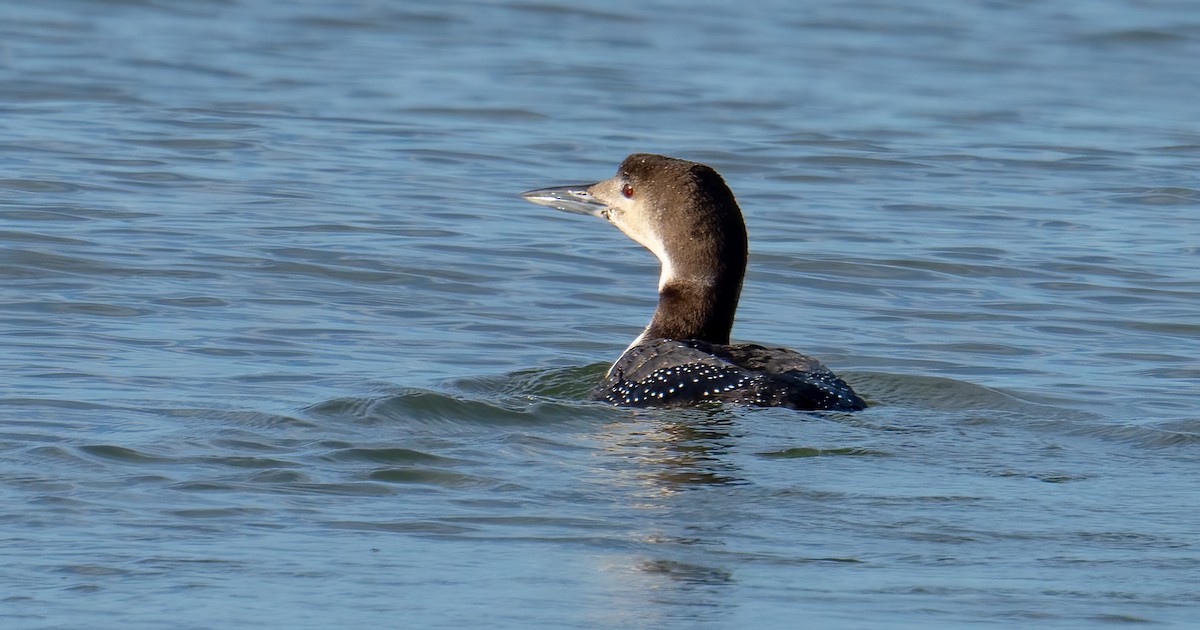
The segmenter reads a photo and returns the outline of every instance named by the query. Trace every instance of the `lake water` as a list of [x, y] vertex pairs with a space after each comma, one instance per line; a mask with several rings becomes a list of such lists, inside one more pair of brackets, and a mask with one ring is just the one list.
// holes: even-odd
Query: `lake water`
[[[1192, 626], [1200, 613], [1200, 6], [1188, 0], [740, 2], [509, 2], [13, 0], [0, 5], [0, 623], [6, 628], [799, 628]], [[633, 151], [660, 152], [709, 163], [726, 177], [745, 210], [753, 250], [734, 338], [796, 348], [822, 358], [873, 404], [861, 414], [805, 414], [782, 409], [625, 410], [585, 401], [585, 393], [650, 318], [658, 272], [654, 258], [605, 222], [524, 203], [521, 190], [605, 178]]]

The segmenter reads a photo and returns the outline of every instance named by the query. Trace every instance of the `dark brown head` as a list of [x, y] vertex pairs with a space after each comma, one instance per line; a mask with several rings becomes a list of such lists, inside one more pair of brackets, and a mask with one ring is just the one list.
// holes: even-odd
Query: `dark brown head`
[[566, 210], [603, 216], [658, 257], [661, 267], [658, 310], [641, 338], [700, 339], [715, 343], [728, 343], [747, 258], [747, 239], [743, 218], [734, 196], [718, 173], [706, 165], [655, 154], [632, 154], [623, 161], [613, 178], [589, 185], [543, 189], [524, 193], [525, 199]]

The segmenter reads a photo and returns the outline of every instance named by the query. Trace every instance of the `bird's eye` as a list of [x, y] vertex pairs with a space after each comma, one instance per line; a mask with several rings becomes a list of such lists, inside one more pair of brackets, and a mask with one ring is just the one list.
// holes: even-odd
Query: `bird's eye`
[[632, 198], [634, 194], [634, 188], [629, 184], [624, 184], [621, 189], [622, 195], [627, 198]]

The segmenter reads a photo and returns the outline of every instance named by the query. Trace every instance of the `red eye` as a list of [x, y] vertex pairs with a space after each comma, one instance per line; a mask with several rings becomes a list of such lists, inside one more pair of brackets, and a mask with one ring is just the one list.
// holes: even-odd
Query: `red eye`
[[629, 184], [623, 184], [621, 191], [622, 195], [627, 198], [632, 198], [634, 194], [634, 188]]

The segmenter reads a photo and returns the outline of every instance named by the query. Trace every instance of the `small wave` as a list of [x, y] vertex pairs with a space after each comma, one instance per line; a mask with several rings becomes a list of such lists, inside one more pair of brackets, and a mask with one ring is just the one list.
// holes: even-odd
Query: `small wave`
[[1185, 446], [1192, 446], [1200, 444], [1200, 418], [1188, 421], [1135, 425], [1108, 423], [1068, 427], [1073, 433], [1085, 436], [1093, 436], [1108, 440], [1118, 441], [1149, 448], [1161, 448]]
[[612, 409], [608, 406], [586, 401], [586, 394], [598, 379], [597, 366], [525, 370], [502, 376], [464, 379], [448, 382], [443, 390], [405, 388], [378, 396], [339, 398], [315, 404], [304, 410], [317, 417], [352, 418], [359, 422], [411, 422], [430, 423], [445, 422], [490, 425], [529, 424], [551, 424], [592, 419], [611, 420]]
[[[876, 413], [850, 417], [847, 421], [858, 425], [871, 425], [879, 421], [878, 415], [902, 410], [905, 415], [913, 411], [931, 413], [972, 426], [1006, 424], [1059, 434], [1097, 438], [1150, 448], [1182, 446], [1200, 443], [1200, 419], [1164, 422], [1126, 423], [1075, 407], [1079, 401], [1021, 394], [942, 377], [865, 372], [843, 372], [843, 376], [857, 391], [864, 392]], [[905, 429], [903, 421], [877, 426], [886, 430]], [[911, 430], [921, 427], [906, 427]]]
[[906, 374], [843, 371], [842, 376], [874, 406], [922, 407], [934, 411], [997, 410], [1028, 410], [1033, 407], [1040, 407], [1039, 403], [1023, 399], [1014, 394], [965, 381], [942, 377]]
[[[598, 362], [590, 365], [522, 370], [502, 375], [453, 380], [436, 389], [398, 388], [372, 396], [338, 398], [318, 403], [303, 410], [310, 421], [320, 423], [330, 419], [358, 423], [476, 426], [578, 426], [580, 422], [602, 424], [621, 419], [653, 417], [657, 421], [693, 426], [709, 421], [715, 412], [728, 419], [755, 413], [773, 413], [778, 410], [725, 406], [715, 409], [629, 410], [591, 401], [587, 395], [608, 366]], [[857, 414], [815, 414], [830, 421], [878, 431], [929, 433], [952, 427], [1009, 426], [1062, 435], [1084, 436], [1124, 442], [1143, 447], [1167, 447], [1200, 443], [1200, 421], [1169, 424], [1124, 424], [1072, 405], [1072, 400], [1045, 399], [945, 377], [872, 372], [844, 371], [841, 375], [869, 400], [870, 408]], [[406, 465], [436, 456], [403, 449], [346, 449], [328, 454], [326, 458]], [[766, 458], [803, 458], [833, 456], [890, 456], [890, 452], [856, 447], [799, 447], [760, 452]], [[1047, 474], [1045, 480], [1060, 481], [1055, 474]]]
[[559, 368], [522, 370], [501, 376], [457, 380], [452, 383], [453, 388], [460, 391], [504, 397], [519, 396], [533, 396], [563, 400], [586, 400], [591, 391], [602, 379], [609, 365], [605, 363], [596, 363], [591, 365]]
[[791, 447], [781, 450], [760, 452], [759, 455], [772, 458], [805, 458], [825, 456], [886, 456], [891, 454], [881, 450], [858, 447], [837, 447], [829, 448], [807, 447]]
[[132, 448], [108, 444], [80, 445], [79, 450], [91, 456], [104, 460], [112, 461], [124, 464], [153, 464], [162, 463], [165, 459], [158, 456], [142, 452]]
[[360, 462], [398, 465], [419, 463], [423, 464], [432, 463], [452, 463], [458, 460], [406, 448], [366, 448], [358, 447], [356, 448], [347, 448], [333, 451], [322, 456], [323, 459], [341, 462]]

